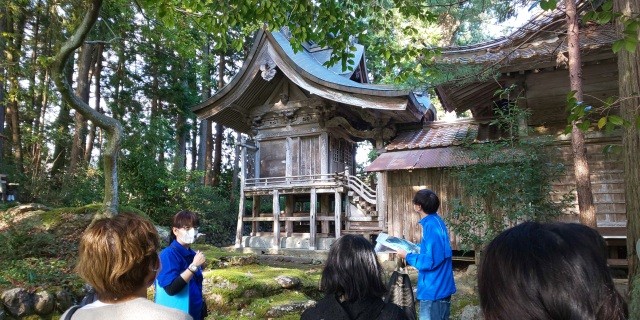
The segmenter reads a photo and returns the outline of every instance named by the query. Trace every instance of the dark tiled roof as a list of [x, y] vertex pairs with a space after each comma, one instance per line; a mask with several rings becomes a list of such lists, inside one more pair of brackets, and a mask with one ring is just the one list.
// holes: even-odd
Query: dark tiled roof
[[[420, 129], [400, 133], [386, 148], [387, 152], [383, 153], [367, 167], [365, 171], [385, 171], [451, 167], [475, 164], [479, 162], [475, 155], [469, 149], [462, 146], [465, 142], [481, 142], [499, 140], [506, 134], [488, 121], [466, 120], [459, 120], [451, 122], [433, 122]], [[489, 161], [494, 162], [509, 161], [512, 157], [511, 151], [507, 150], [496, 154]]]
[[[444, 51], [438, 62], [445, 64], [480, 64], [497, 62], [508, 65], [514, 63], [530, 60], [541, 56], [548, 57], [555, 57], [558, 53], [567, 51], [567, 43], [563, 33], [549, 33], [534, 40], [521, 43], [513, 43], [509, 42], [501, 43], [493, 47], [470, 48], [463, 50], [456, 50]], [[580, 33], [580, 45], [582, 50], [592, 50], [610, 46], [617, 39], [615, 29], [611, 23], [607, 25], [599, 26], [594, 25], [582, 29]]]
[[[506, 65], [543, 56], [549, 56], [553, 57], [559, 52], [566, 51], [566, 12], [562, 3], [553, 11], [542, 11], [537, 14], [521, 27], [507, 36], [481, 43], [464, 46], [455, 46], [440, 48], [442, 55], [437, 58], [438, 63], [449, 64], [483, 64], [500, 62], [499, 65]], [[614, 27], [612, 23], [604, 25], [589, 24], [580, 28], [581, 50], [591, 50], [604, 47], [609, 47], [616, 39]], [[599, 0], [592, 1], [578, 0], [576, 5], [579, 15], [600, 6], [603, 1]]]
[[466, 122], [448, 122], [434, 123], [416, 131], [409, 131], [400, 133], [390, 144], [386, 146], [386, 150], [390, 151], [416, 149], [455, 146], [461, 145], [467, 140], [473, 141], [477, 138], [479, 123], [464, 121]]

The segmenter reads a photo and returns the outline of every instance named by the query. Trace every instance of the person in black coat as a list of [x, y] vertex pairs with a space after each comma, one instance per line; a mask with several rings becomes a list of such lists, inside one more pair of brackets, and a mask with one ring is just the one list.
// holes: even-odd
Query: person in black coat
[[406, 316], [403, 310], [395, 304], [383, 302], [383, 297], [387, 290], [383, 280], [383, 268], [377, 258], [372, 243], [361, 236], [353, 235], [344, 235], [332, 244], [328, 254], [328, 258], [322, 273], [320, 284], [320, 289], [325, 293], [325, 297], [314, 306], [309, 308], [302, 313], [301, 320], [388, 320], [407, 320]]

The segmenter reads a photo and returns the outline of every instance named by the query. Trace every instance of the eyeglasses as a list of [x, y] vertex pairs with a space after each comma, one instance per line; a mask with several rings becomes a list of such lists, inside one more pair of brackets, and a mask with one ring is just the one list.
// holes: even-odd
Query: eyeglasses
[[196, 233], [198, 233], [198, 227], [188, 227], [184, 226], [186, 227], [182, 227], [179, 229], [185, 229], [183, 230], [188, 231], [195, 230]]

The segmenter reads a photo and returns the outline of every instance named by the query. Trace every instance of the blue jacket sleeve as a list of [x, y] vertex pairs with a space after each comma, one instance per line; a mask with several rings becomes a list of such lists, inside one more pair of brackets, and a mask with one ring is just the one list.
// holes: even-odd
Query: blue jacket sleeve
[[164, 288], [170, 285], [180, 274], [185, 269], [182, 266], [179, 255], [174, 252], [170, 247], [166, 247], [159, 255], [160, 259], [160, 268], [159, 272], [157, 276], [158, 284]]
[[442, 242], [434, 238], [427, 227], [423, 231], [422, 240], [420, 246], [420, 253], [408, 253], [406, 257], [406, 262], [420, 271], [432, 270], [439, 266], [446, 258], [445, 249], [442, 245]]

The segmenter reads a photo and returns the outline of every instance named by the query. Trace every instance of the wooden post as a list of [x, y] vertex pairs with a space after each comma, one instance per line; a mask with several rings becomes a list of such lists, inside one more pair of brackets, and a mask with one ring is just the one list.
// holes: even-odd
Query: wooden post
[[235, 244], [235, 248], [241, 248], [242, 246], [242, 236], [244, 224], [243, 221], [245, 198], [242, 190], [242, 188], [240, 192], [239, 205], [239, 209], [237, 225], [236, 236]]
[[[350, 169], [347, 165], [343, 174], [343, 186], [345, 187], [346, 193], [347, 203], [344, 209], [344, 214], [346, 219], [345, 224], [345, 230], [351, 230], [352, 223], [350, 219], [353, 213], [351, 210], [351, 201], [348, 197], [353, 197], [354, 192], [349, 185]], [[355, 204], [355, 200], [353, 203]]]
[[[329, 214], [329, 208], [330, 202], [329, 200], [330, 194], [320, 194], [320, 215], [325, 217], [330, 215]], [[324, 234], [328, 235], [330, 230], [329, 225], [329, 221], [323, 219], [321, 222], [321, 233]]]
[[260, 166], [261, 168], [260, 155], [260, 143], [259, 141], [255, 141], [256, 147], [256, 151], [254, 157], [255, 157], [254, 162], [254, 178], [256, 178], [256, 179], [261, 177]]
[[246, 176], [246, 156], [247, 152], [246, 147], [243, 147], [241, 153], [241, 166], [242, 166], [240, 178], [240, 197], [239, 202], [238, 217], [236, 235], [235, 248], [242, 248], [242, 236], [244, 225], [243, 221], [245, 200], [244, 192]]
[[280, 246], [280, 223], [279, 218], [280, 214], [279, 193], [277, 189], [273, 189], [273, 217], [274, 219], [273, 224], [274, 244], [273, 242], [272, 246], [274, 249], [278, 249]]
[[316, 210], [317, 196], [316, 189], [312, 187], [310, 197], [310, 245], [309, 249], [312, 250], [316, 250], [316, 235], [317, 231], [316, 222]]
[[288, 185], [291, 181], [290, 177], [293, 175], [292, 150], [292, 146], [293, 142], [291, 138], [287, 136], [285, 143], [285, 171], [286, 181]]
[[342, 200], [340, 192], [336, 190], [335, 193], [335, 208], [334, 212], [335, 216], [335, 235], [336, 239], [340, 237], [341, 235], [341, 220], [342, 204]]
[[[329, 165], [328, 167], [329, 161], [329, 152], [328, 139], [328, 135], [326, 132], [322, 132], [319, 137], [319, 141], [320, 163], [320, 167], [321, 171], [320, 173], [324, 175], [329, 173]], [[323, 176], [323, 179], [327, 177]]]
[[387, 226], [387, 198], [386, 194], [387, 182], [387, 172], [376, 172], [377, 181], [376, 190], [376, 209], [378, 216], [378, 220], [380, 228], [384, 232], [388, 232], [386, 228]]
[[[294, 199], [294, 195], [290, 194], [285, 196], [285, 216], [290, 217], [294, 216], [293, 215]], [[285, 226], [285, 234], [288, 238], [292, 235], [293, 231], [293, 222], [291, 221], [286, 221]]]
[[[260, 200], [261, 200], [260, 196], [253, 196], [252, 211], [252, 217], [258, 217], [260, 213]], [[256, 233], [258, 229], [258, 222], [256, 221], [252, 221], [251, 236], [256, 236]]]

